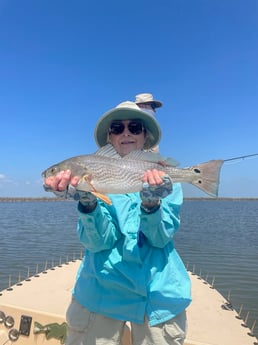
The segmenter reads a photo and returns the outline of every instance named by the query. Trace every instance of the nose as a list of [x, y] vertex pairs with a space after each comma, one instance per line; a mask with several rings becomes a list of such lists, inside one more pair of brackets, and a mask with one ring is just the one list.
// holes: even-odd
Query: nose
[[128, 128], [128, 126], [126, 123], [125, 126], [124, 130], [122, 134], [125, 135], [130, 135], [131, 133]]

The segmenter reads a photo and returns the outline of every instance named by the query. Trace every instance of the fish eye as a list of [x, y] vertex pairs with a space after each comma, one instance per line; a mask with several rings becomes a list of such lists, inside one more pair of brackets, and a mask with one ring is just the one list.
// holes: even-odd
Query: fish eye
[[51, 174], [53, 174], [57, 172], [57, 167], [55, 166], [50, 169]]

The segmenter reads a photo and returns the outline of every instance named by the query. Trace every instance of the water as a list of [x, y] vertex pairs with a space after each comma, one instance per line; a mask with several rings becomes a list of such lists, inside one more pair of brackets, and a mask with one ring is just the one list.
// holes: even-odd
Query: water
[[[243, 304], [241, 316], [245, 321], [248, 312], [247, 326], [252, 327], [254, 320], [258, 320], [258, 200], [251, 201], [227, 200], [219, 200], [205, 201], [197, 200], [195, 201], [185, 201], [183, 207], [181, 214], [182, 221], [180, 230], [175, 240], [176, 246], [184, 261], [190, 270], [200, 275], [211, 283], [215, 279], [214, 286], [225, 298], [229, 297], [234, 307], [238, 312]], [[253, 332], [258, 336], [258, 329], [257, 324]]]
[[64, 262], [74, 257], [79, 258], [82, 251], [82, 247], [78, 240], [76, 232], [77, 217], [76, 202], [10, 202], [8, 203], [0, 203], [0, 290], [9, 285], [10, 275], [12, 283], [17, 282], [19, 274], [22, 279], [27, 278], [28, 270], [30, 275], [50, 267], [59, 264], [60, 260]]
[[[250, 328], [253, 324], [254, 320], [258, 320], [258, 200], [185, 200], [181, 214], [181, 228], [175, 238], [175, 244], [188, 269], [200, 275], [211, 283], [215, 279], [214, 285], [225, 297], [229, 297], [236, 311], [243, 305], [241, 316], [244, 320], [249, 311], [247, 323]], [[76, 202], [40, 202], [0, 202], [0, 290], [5, 288], [28, 276], [70, 259], [81, 256], [83, 249], [77, 237], [76, 228], [77, 219]], [[256, 325], [254, 332], [258, 336], [258, 326]]]

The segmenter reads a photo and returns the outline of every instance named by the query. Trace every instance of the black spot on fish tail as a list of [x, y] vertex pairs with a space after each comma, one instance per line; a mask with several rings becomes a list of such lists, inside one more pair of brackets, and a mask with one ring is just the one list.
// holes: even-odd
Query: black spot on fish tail
[[223, 163], [223, 160], [213, 160], [208, 162], [199, 164], [196, 166], [194, 166], [192, 170], [197, 178], [193, 178], [192, 182], [191, 183], [202, 190], [206, 193], [214, 197], [218, 196], [218, 189], [220, 173], [220, 170]]

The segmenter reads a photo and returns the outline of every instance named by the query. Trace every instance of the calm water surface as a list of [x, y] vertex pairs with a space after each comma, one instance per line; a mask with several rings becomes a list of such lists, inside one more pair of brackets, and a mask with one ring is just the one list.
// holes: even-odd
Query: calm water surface
[[[258, 200], [243, 201], [235, 200], [185, 200], [181, 214], [181, 228], [175, 238], [176, 247], [189, 270], [193, 270], [211, 283], [215, 279], [214, 285], [225, 297], [229, 297], [237, 311], [243, 303], [242, 319], [246, 317], [249, 310], [248, 322], [249, 328], [258, 317]], [[0, 202], [0, 290], [17, 281], [35, 273], [44, 269], [81, 255], [83, 249], [78, 240], [76, 232], [77, 215], [76, 202]], [[253, 332], [258, 335], [258, 324]]]

